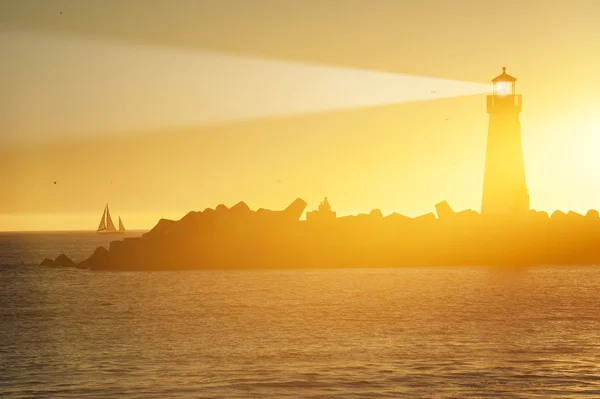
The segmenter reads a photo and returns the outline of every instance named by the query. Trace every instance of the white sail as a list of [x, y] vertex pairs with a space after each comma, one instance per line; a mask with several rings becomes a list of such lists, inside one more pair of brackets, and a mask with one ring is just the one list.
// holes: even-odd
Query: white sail
[[125, 228], [119, 215], [119, 231], [125, 231]]
[[104, 210], [102, 218], [98, 227], [98, 230], [96, 231], [101, 231], [106, 230], [106, 218], [107, 204]]
[[107, 204], [106, 209], [107, 228], [106, 230], [112, 232], [112, 231], [116, 231], [116, 229], [112, 220], [108, 206]]

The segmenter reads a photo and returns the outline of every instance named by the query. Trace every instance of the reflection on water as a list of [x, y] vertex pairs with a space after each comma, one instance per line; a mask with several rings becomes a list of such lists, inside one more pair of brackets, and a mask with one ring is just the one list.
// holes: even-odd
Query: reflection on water
[[409, 397], [455, 398], [507, 397], [530, 398], [600, 397], [600, 297], [600, 268], [539, 268], [515, 270], [480, 268], [447, 268], [251, 271], [227, 271], [112, 273], [15, 266], [0, 268], [0, 390], [10, 397], [51, 396], [80, 398], [85, 397], [291, 397], [296, 398]]

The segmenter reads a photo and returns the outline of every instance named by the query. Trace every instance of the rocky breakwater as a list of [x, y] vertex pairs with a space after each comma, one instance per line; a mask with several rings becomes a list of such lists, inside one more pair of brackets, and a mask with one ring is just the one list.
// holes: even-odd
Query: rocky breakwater
[[228, 209], [225, 205], [219, 205], [214, 209], [208, 208], [203, 211], [192, 211], [177, 221], [161, 219], [153, 229], [140, 237], [111, 242], [108, 249], [101, 247], [97, 248], [90, 258], [76, 265], [79, 268], [98, 270], [166, 270], [212, 268], [239, 268], [266, 267], [282, 262], [293, 253], [294, 225], [298, 224], [307, 203], [300, 199], [295, 199], [285, 210], [275, 211], [260, 209], [253, 211], [242, 201]]
[[545, 212], [530, 211], [517, 217], [488, 217], [471, 210], [456, 212], [444, 201], [434, 206], [437, 211], [413, 218], [396, 213], [385, 216], [376, 209], [367, 214], [337, 217], [326, 202], [322, 203], [319, 211], [310, 212], [306, 220], [300, 220], [306, 206], [302, 199], [296, 199], [283, 211], [260, 209], [253, 211], [242, 201], [229, 209], [224, 205], [198, 212], [190, 212], [178, 221], [161, 219], [152, 230], [140, 237], [111, 242], [108, 249], [100, 246], [86, 261], [75, 264], [62, 254], [55, 260], [44, 260], [46, 266], [71, 267], [95, 270], [153, 270], [336, 267], [379, 267], [476, 265], [519, 266], [556, 264], [567, 265], [600, 264], [600, 215], [592, 209], [586, 215], [556, 211], [550, 216]]

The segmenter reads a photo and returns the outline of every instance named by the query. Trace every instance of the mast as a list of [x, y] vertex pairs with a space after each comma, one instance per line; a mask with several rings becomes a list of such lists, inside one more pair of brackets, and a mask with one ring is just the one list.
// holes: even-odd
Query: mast
[[106, 204], [101, 220], [97, 231], [101, 231], [106, 230], [106, 217], [107, 209], [108, 205]]

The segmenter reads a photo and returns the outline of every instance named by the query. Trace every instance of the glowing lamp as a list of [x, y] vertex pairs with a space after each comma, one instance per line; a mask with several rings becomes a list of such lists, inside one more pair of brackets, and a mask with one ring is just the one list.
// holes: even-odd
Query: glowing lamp
[[500, 95], [504, 95], [511, 94], [512, 90], [510, 83], [506, 82], [498, 82], [494, 84], [494, 88], [495, 94]]
[[515, 95], [515, 86], [516, 78], [511, 76], [506, 73], [506, 67], [502, 67], [503, 71], [501, 75], [498, 76], [492, 80], [493, 86], [493, 94], [499, 96]]

